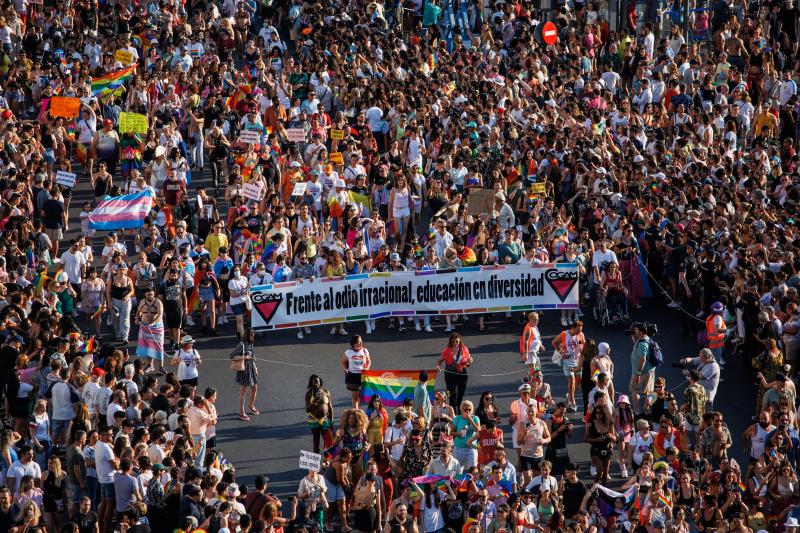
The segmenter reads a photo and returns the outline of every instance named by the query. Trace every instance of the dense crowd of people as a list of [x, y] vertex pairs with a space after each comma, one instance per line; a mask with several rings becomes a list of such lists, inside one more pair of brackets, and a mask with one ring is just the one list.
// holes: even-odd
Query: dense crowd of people
[[[800, 347], [800, 282], [798, 112], [798, 9], [792, 0], [705, 0], [628, 3], [615, 21], [610, 3], [575, 0], [548, 5], [521, 0], [376, 2], [156, 1], [3, 2], [0, 20], [0, 381], [5, 419], [0, 438], [0, 531], [81, 533], [171, 531], [306, 533], [328, 530], [395, 533], [688, 532], [798, 531], [800, 519], [796, 377]], [[265, 475], [244, 486], [216, 443], [216, 382], [200, 377], [203, 360], [196, 340], [236, 334], [229, 362], [239, 388], [238, 418], [255, 424], [259, 378], [249, 288], [270, 283], [367, 273], [576, 262], [580, 273], [581, 309], [560, 311], [561, 333], [545, 345], [537, 313], [377, 319], [348, 324], [296, 329], [297, 339], [351, 337], [340, 363], [353, 404], [335, 417], [333, 397], [318, 374], [309, 377], [305, 403], [313, 450], [324, 455], [320, 471], [309, 470], [288, 502], [271, 494]], [[449, 334], [438, 363], [446, 388], [428, 397], [424, 371], [413, 399], [391, 412], [374, 396], [364, 405], [360, 373], [371, 367], [366, 342], [379, 342], [382, 329]], [[519, 357], [528, 366], [514, 403], [497, 406], [491, 390], [470, 401], [466, 391], [472, 357], [457, 330], [520, 319]], [[655, 325], [635, 320], [645, 297], [698, 343], [697, 357], [679, 360], [686, 383], [666, 383]], [[732, 408], [715, 397], [725, 365], [743, 366], [759, 382], [751, 428], [732, 436], [724, 418]], [[139, 227], [96, 232], [92, 212], [103, 199], [148, 190], [155, 202]], [[583, 321], [627, 328], [632, 345], [616, 346], [583, 335]], [[592, 464], [580, 474], [567, 446], [587, 442]], [[564, 400], [545, 379], [548, 364], [564, 375]], [[556, 42], [544, 45], [543, 21], [555, 24]], [[615, 369], [628, 366], [632, 380], [614, 383]], [[747, 463], [734, 458], [736, 446], [745, 448]], [[88, 188], [87, 202], [69, 203]]]

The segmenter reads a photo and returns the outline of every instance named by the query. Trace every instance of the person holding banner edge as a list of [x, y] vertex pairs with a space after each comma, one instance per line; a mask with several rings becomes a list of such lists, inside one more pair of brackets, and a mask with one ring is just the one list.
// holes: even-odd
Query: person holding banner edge
[[458, 332], [452, 332], [449, 337], [447, 346], [443, 351], [435, 366], [440, 370], [444, 370], [446, 386], [450, 403], [453, 407], [461, 405], [466, 390], [468, 378], [467, 369], [473, 362], [468, 349], [462, 342], [462, 337]]
[[345, 382], [347, 390], [351, 392], [352, 406], [355, 410], [359, 408], [359, 398], [361, 390], [361, 373], [365, 370], [369, 370], [371, 366], [371, 361], [369, 352], [363, 344], [361, 336], [357, 334], [352, 336], [350, 343], [350, 348], [345, 351], [340, 361], [341, 366], [345, 374]]

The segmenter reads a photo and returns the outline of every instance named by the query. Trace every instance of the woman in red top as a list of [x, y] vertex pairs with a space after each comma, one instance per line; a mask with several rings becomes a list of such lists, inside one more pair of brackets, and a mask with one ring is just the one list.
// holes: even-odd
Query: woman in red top
[[601, 279], [601, 288], [607, 291], [607, 303], [611, 313], [612, 318], [627, 318], [628, 314], [627, 305], [627, 290], [623, 284], [621, 272], [617, 263], [610, 263], [607, 268], [603, 273]]
[[467, 347], [462, 344], [462, 339], [459, 333], [453, 332], [449, 338], [448, 345], [443, 351], [439, 359], [436, 364], [438, 368], [444, 367], [446, 388], [449, 394], [449, 401], [451, 406], [460, 406], [464, 396], [468, 381], [467, 368], [472, 364], [473, 360], [470, 355]]

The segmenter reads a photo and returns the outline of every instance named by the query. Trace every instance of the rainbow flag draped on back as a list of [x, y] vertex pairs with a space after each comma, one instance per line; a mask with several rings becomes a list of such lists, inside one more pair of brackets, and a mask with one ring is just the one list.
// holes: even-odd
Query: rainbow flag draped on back
[[128, 67], [93, 79], [91, 85], [92, 95], [95, 96], [104, 91], [113, 90], [122, 86], [135, 71], [138, 64], [136, 63]]
[[[420, 370], [366, 370], [361, 373], [361, 401], [367, 404], [373, 395], [378, 395], [386, 408], [400, 407], [405, 399], [414, 397], [414, 390], [419, 381]], [[429, 378], [425, 385], [429, 397], [432, 401], [435, 390], [436, 370], [427, 370]]]

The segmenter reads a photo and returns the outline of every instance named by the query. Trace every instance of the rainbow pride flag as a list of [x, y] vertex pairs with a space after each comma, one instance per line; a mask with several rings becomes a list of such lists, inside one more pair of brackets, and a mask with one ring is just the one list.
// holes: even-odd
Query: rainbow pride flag
[[78, 350], [79, 353], [86, 354], [90, 354], [94, 352], [96, 348], [97, 344], [94, 336], [86, 341]]
[[[420, 370], [366, 370], [361, 373], [361, 401], [367, 404], [373, 395], [378, 395], [385, 408], [393, 408], [401, 406], [406, 398], [414, 398], [414, 390], [419, 381]], [[425, 385], [429, 398], [433, 401], [437, 370], [427, 370], [429, 378]]]
[[92, 95], [95, 96], [103, 91], [112, 90], [121, 87], [135, 71], [138, 64], [134, 64], [121, 70], [104, 75], [93, 79], [91, 85]]

